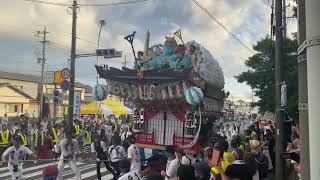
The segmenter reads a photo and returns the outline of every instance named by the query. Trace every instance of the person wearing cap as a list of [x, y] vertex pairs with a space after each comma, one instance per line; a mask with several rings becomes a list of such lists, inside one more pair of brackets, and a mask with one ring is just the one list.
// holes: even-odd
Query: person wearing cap
[[100, 169], [102, 161], [105, 165], [106, 169], [112, 173], [115, 178], [116, 176], [116, 174], [114, 170], [110, 167], [110, 162], [109, 164], [107, 153], [108, 150], [105, 142], [101, 140], [99, 134], [95, 134], [93, 140], [94, 140], [92, 144], [91, 145], [91, 152], [94, 153], [95, 153], [96, 159], [97, 177], [98, 180], [101, 180], [101, 174]]
[[79, 154], [79, 145], [77, 140], [75, 139], [74, 139], [72, 131], [71, 132], [70, 130], [66, 132], [66, 139], [62, 140], [60, 143], [61, 151], [61, 155], [58, 164], [59, 175], [58, 176], [58, 180], [63, 180], [63, 174], [65, 165], [67, 165], [68, 164], [70, 168], [74, 173], [76, 178], [76, 180], [81, 180], [81, 177], [80, 172], [77, 165], [77, 158]]
[[131, 136], [127, 138], [127, 141], [129, 144], [130, 145], [127, 151], [128, 157], [128, 159], [131, 163], [130, 171], [134, 171], [138, 173], [139, 174], [141, 174], [141, 161], [140, 163], [141, 158], [140, 154], [139, 149], [135, 144], [135, 137], [133, 136]]
[[208, 163], [204, 161], [203, 161], [196, 163], [194, 166], [194, 170], [195, 176], [197, 180], [209, 180], [211, 176], [211, 169]]
[[176, 180], [177, 178], [177, 170], [180, 164], [178, 158], [176, 158], [175, 152], [175, 148], [173, 146], [169, 145], [167, 147], [166, 145], [166, 150], [168, 158], [166, 167], [166, 171], [161, 171], [161, 175], [166, 179], [164, 180]]
[[26, 155], [30, 155], [35, 159], [37, 159], [37, 157], [30, 149], [26, 147], [21, 145], [22, 144], [22, 140], [20, 136], [19, 135], [15, 135], [12, 140], [13, 146], [9, 147], [2, 155], [2, 161], [7, 161], [8, 159], [8, 168], [13, 180], [22, 180], [23, 178], [23, 169], [22, 165], [23, 165], [22, 161]]
[[131, 165], [130, 160], [126, 159], [122, 159], [124, 160], [119, 161], [119, 167], [121, 174], [120, 173], [120, 178], [117, 180], [140, 180], [142, 179], [139, 174], [135, 171], [131, 171], [130, 169]]

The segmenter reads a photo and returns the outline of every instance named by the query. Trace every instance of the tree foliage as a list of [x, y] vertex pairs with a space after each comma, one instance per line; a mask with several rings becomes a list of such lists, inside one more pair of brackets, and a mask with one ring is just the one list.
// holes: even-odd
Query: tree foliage
[[[271, 38], [267, 36], [259, 41], [252, 47], [257, 53], [245, 60], [245, 65], [249, 67], [249, 70], [240, 74], [235, 78], [241, 83], [245, 82], [245, 83], [253, 88], [256, 96], [261, 99], [253, 105], [258, 106], [261, 112], [275, 112], [275, 50], [274, 52], [275, 43]], [[288, 39], [284, 39], [284, 56], [283, 61], [284, 69], [284, 78], [287, 84], [287, 89], [288, 105], [287, 110], [290, 115], [294, 117], [298, 117], [298, 110], [297, 106], [298, 96], [298, 85], [297, 62], [297, 56], [296, 51], [298, 46], [296, 40]]]

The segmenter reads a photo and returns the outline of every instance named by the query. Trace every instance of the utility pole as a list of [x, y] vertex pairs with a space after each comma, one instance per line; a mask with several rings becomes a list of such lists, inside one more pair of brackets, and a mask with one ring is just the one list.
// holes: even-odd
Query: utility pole
[[320, 13], [319, 9], [320, 5], [320, 0], [305, 0], [306, 18], [306, 40], [298, 49], [298, 54], [305, 50], [307, 54], [307, 69], [308, 91], [308, 105], [309, 127], [309, 133], [310, 173], [310, 180], [320, 180], [320, 158], [319, 153], [320, 143], [319, 139], [320, 135], [319, 126], [320, 126], [319, 115], [320, 105], [319, 107], [320, 95], [319, 96], [320, 89], [320, 85], [319, 81], [320, 73], [320, 63], [319, 59], [320, 55], [320, 25], [319, 21]]
[[276, 110], [275, 108], [276, 116], [275, 124], [276, 126], [276, 141], [275, 148], [276, 152], [275, 173], [275, 180], [283, 180], [284, 178], [284, 162], [281, 157], [281, 153], [284, 151], [283, 144], [283, 129], [284, 111], [282, 110], [281, 103], [281, 87], [283, 80], [284, 75], [283, 70], [284, 59], [283, 58], [283, 26], [282, 21], [283, 17], [282, 14], [283, 10], [282, 7], [283, 1], [281, 0], [276, 0], [275, 3], [275, 11], [276, 23], [275, 32], [276, 36], [275, 49], [275, 90], [276, 100], [275, 98], [276, 106]]
[[74, 94], [75, 88], [74, 90], [75, 82], [75, 67], [76, 49], [76, 31], [77, 13], [77, 0], [75, 0], [73, 1], [72, 10], [72, 37], [71, 46], [70, 65], [70, 80], [69, 99], [68, 118], [68, 127], [70, 131], [72, 128], [73, 123], [74, 99]]
[[287, 36], [287, 12], [286, 14], [287, 10], [286, 0], [283, 0], [283, 16], [282, 14], [283, 18], [283, 34], [284, 40]]
[[[57, 103], [54, 102], [53, 105], [54, 106], [53, 109], [53, 117], [56, 121], [57, 113]], [[54, 87], [53, 91], [54, 93], [57, 89], [57, 85], [54, 81]]]
[[128, 60], [127, 59], [125, 54], [124, 61], [122, 64], [124, 65], [122, 66], [126, 68], [128, 66], [126, 65], [130, 63], [126, 61]]
[[[300, 157], [301, 173], [301, 180], [310, 180], [310, 170], [309, 137], [309, 131], [308, 108], [308, 89], [307, 66], [307, 58], [306, 51], [302, 51], [298, 56], [298, 81], [299, 103], [298, 105], [299, 109], [299, 120], [300, 140], [302, 144], [301, 147]], [[298, 6], [298, 45], [301, 46], [306, 39], [306, 17], [305, 0], [297, 0]]]
[[43, 104], [44, 100], [43, 95], [44, 75], [44, 68], [46, 60], [45, 55], [46, 49], [46, 45], [49, 41], [46, 40], [46, 35], [48, 32], [46, 30], [46, 26], [45, 26], [43, 31], [37, 31], [37, 37], [41, 37], [39, 36], [42, 35], [42, 41], [39, 42], [42, 44], [42, 58], [38, 59], [41, 60], [41, 72], [40, 89], [39, 87], [40, 93], [40, 98], [39, 115], [39, 121], [40, 123], [43, 117]]

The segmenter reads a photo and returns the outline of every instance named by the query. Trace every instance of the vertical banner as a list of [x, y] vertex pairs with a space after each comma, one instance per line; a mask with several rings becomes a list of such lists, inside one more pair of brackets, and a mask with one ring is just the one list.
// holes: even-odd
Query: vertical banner
[[76, 91], [74, 93], [74, 103], [73, 114], [78, 115], [80, 114], [81, 97], [81, 96], [80, 92]]
[[149, 93], [149, 100], [154, 100], [155, 98], [155, 85], [151, 84], [149, 90], [150, 90]]

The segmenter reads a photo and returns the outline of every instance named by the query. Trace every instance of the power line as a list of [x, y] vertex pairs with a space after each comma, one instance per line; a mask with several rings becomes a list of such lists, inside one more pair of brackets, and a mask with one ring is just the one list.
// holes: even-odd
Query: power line
[[25, 1], [32, 2], [36, 3], [49, 5], [62, 6], [66, 6], [66, 7], [70, 6], [70, 4], [60, 3], [49, 2], [36, 0], [23, 0]]
[[[81, 41], [92, 44], [97, 45], [98, 45], [98, 44], [92, 41], [81, 38], [77, 36], [76, 38]], [[103, 45], [99, 45], [99, 46], [104, 47]]]
[[[120, 5], [131, 4], [135, 4], [137, 3], [151, 1], [149, 0], [133, 0], [135, 1], [130, 1], [114, 3], [97, 4], [78, 4], [78, 6], [93, 6], [97, 7], [102, 6], [113, 6]], [[32, 2], [36, 3], [49, 5], [62, 6], [68, 7], [71, 6], [70, 4], [60, 3], [49, 2], [37, 0], [23, 0], [25, 1]]]
[[198, 1], [194, 0], [192, 1], [201, 9], [209, 15], [209, 17], [210, 17], [219, 25], [230, 35], [235, 39], [245, 48], [249, 51], [254, 54], [254, 51], [253, 51], [240, 39], [234, 34], [221, 22], [217, 19], [205, 8], [201, 5], [200, 4]]
[[113, 6], [118, 5], [131, 4], [135, 4], [137, 3], [151, 1], [149, 0], [132, 0], [134, 1], [130, 1], [122, 2], [114, 3], [98, 4], [79, 4], [79, 6], [97, 6], [95, 7], [100, 6]]

